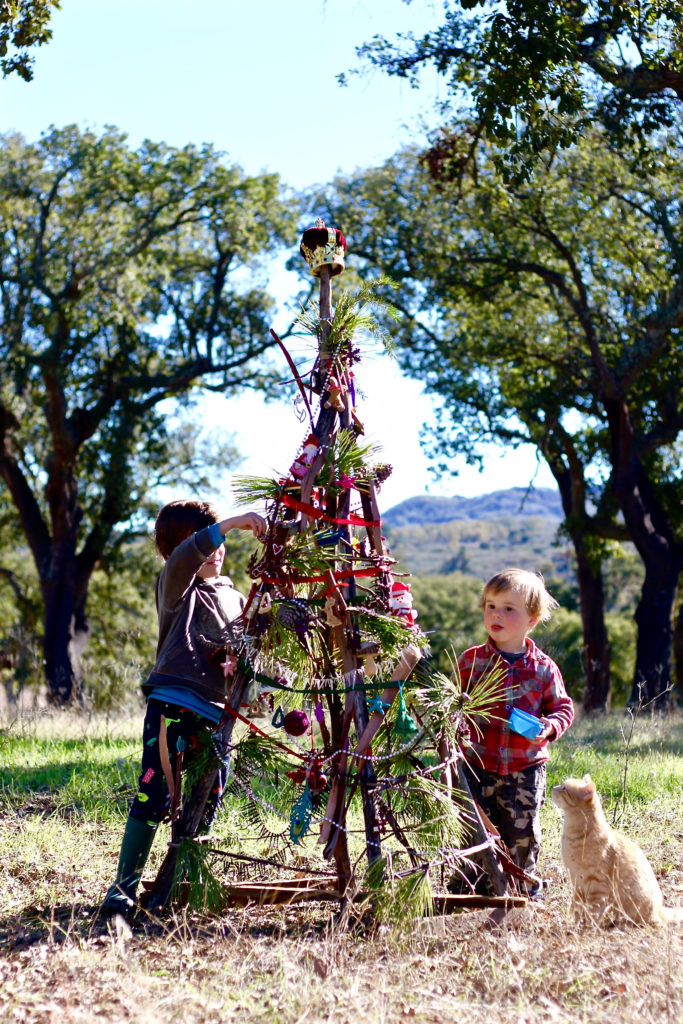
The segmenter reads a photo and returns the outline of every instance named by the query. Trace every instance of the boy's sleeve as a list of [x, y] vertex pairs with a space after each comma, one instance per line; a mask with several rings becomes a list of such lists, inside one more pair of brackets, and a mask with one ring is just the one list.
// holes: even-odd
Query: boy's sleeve
[[215, 523], [208, 527], [210, 541], [213, 545], [215, 550], [226, 540], [222, 533], [221, 534], [219, 523]]
[[572, 699], [567, 693], [560, 670], [555, 663], [551, 662], [552, 667], [550, 677], [546, 685], [543, 700], [543, 714], [552, 724], [555, 731], [554, 740], [560, 737], [572, 724], [574, 717], [574, 708]]
[[211, 527], [206, 527], [182, 541], [172, 552], [164, 564], [158, 583], [157, 594], [158, 605], [169, 609], [174, 607], [187, 591], [191, 585], [199, 568], [219, 545], [214, 543], [211, 534]]

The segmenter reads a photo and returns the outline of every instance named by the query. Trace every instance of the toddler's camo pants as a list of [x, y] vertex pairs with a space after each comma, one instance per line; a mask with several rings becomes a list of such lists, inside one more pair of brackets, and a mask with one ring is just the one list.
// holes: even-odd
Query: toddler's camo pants
[[168, 815], [179, 779], [178, 758], [182, 754], [182, 772], [200, 759], [211, 758], [217, 764], [216, 780], [207, 804], [202, 825], [203, 830], [209, 830], [220, 806], [228, 770], [220, 764], [213, 754], [210, 735], [216, 726], [198, 713], [151, 697], [148, 703], [143, 729], [143, 754], [137, 794], [130, 809], [131, 816], [149, 824], [157, 824]]
[[464, 763], [465, 773], [474, 799], [498, 830], [503, 841], [508, 848], [516, 864], [529, 874], [535, 874], [541, 846], [540, 812], [546, 797], [546, 763], [541, 763], [504, 776]]

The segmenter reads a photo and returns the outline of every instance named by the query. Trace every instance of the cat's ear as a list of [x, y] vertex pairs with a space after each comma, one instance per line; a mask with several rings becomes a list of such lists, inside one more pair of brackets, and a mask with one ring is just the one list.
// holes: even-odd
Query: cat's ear
[[596, 792], [596, 787], [589, 774], [583, 776], [582, 785], [577, 792], [578, 798], [587, 802], [592, 799]]
[[583, 777], [583, 781], [586, 782], [593, 782], [589, 773], [585, 773]]

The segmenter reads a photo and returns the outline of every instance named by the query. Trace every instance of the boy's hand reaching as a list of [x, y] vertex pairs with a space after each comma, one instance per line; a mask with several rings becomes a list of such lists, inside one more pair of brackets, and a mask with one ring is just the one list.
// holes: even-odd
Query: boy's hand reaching
[[542, 716], [539, 719], [542, 728], [536, 737], [530, 738], [530, 742], [539, 746], [545, 742], [554, 739], [556, 734], [554, 726], [551, 720]]
[[265, 536], [268, 526], [266, 520], [258, 514], [253, 512], [249, 512], [244, 514], [226, 519], [220, 523], [220, 529], [223, 536], [232, 529], [247, 530], [251, 530], [254, 535], [257, 539], [261, 539]]

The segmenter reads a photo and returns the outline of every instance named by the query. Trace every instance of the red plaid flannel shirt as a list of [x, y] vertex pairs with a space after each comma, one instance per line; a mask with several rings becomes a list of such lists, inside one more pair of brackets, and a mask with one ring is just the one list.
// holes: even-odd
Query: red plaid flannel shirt
[[500, 655], [490, 638], [484, 644], [466, 650], [458, 659], [461, 680], [465, 690], [482, 677], [484, 673], [501, 664], [508, 670], [501, 688], [501, 699], [491, 710], [493, 717], [487, 721], [479, 721], [480, 734], [472, 725], [469, 740], [463, 750], [466, 760], [474, 766], [503, 776], [549, 760], [548, 741], [540, 745], [531, 744], [527, 738], [511, 730], [508, 721], [512, 708], [517, 707], [538, 717], [544, 716], [552, 722], [556, 739], [571, 725], [574, 715], [573, 702], [567, 693], [558, 666], [527, 637], [525, 655], [513, 664], [508, 664]]

